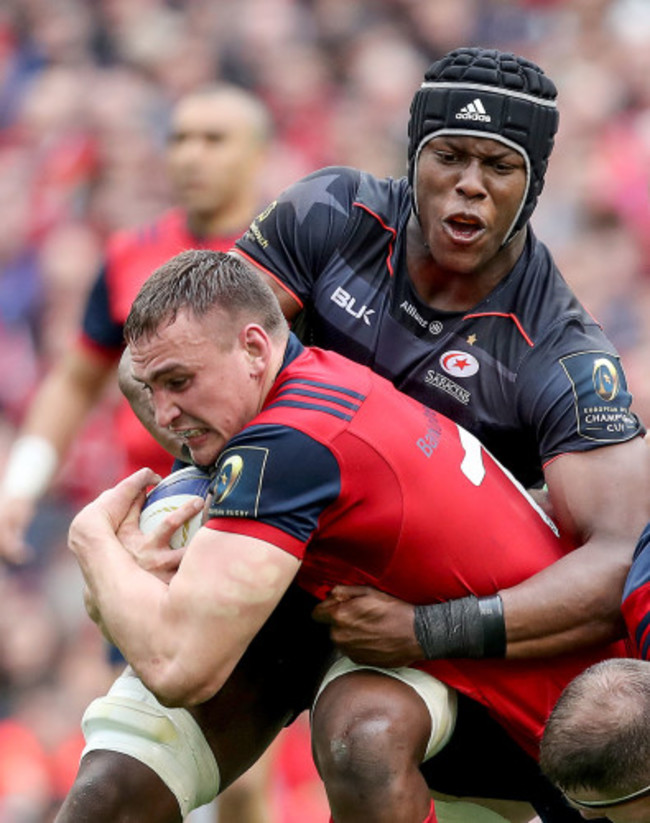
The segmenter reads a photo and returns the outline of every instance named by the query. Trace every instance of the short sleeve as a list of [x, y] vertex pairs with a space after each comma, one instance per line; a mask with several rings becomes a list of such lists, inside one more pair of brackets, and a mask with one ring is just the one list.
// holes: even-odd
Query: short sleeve
[[[294, 541], [303, 545], [309, 541], [324, 510], [338, 499], [341, 486], [339, 464], [328, 447], [296, 429], [278, 425], [261, 425], [249, 428], [232, 440], [219, 457], [212, 486], [213, 493], [207, 526], [219, 529], [224, 527], [224, 518], [232, 521], [225, 529], [263, 537], [273, 543], [281, 543], [283, 548], [293, 546]], [[261, 532], [250, 524], [254, 521], [269, 526], [273, 531]], [[288, 543], [272, 537], [273, 532], [284, 533], [293, 539]]]
[[557, 325], [531, 353], [520, 371], [518, 397], [522, 417], [536, 434], [543, 463], [564, 452], [581, 451], [629, 440], [645, 431], [641, 421], [630, 410], [632, 399], [618, 354], [598, 327], [588, 327], [578, 319]]
[[123, 348], [123, 325], [115, 321], [111, 315], [106, 266], [103, 266], [90, 292], [85, 306], [82, 323], [83, 336], [101, 348], [117, 350]]

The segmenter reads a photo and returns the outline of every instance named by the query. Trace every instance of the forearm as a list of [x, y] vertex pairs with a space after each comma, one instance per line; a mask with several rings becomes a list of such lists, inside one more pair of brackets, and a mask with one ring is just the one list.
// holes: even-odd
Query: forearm
[[155, 662], [167, 659], [170, 650], [158, 648], [159, 635], [165, 636], [167, 630], [160, 620], [161, 605], [166, 586], [162, 581], [140, 568], [133, 558], [125, 551], [117, 539], [94, 539], [89, 551], [79, 545], [71, 528], [70, 537], [70, 547], [75, 552], [85, 580], [87, 590], [84, 596], [86, 608], [91, 618], [121, 651], [148, 685]]
[[415, 606], [413, 624], [416, 639], [426, 659], [504, 657], [506, 650], [506, 630], [502, 602], [499, 595], [480, 598], [470, 596], [428, 606]]
[[[200, 529], [187, 548], [178, 571], [169, 584], [141, 568], [122, 541], [132, 539], [138, 523], [145, 490], [157, 478], [149, 469], [142, 469], [103, 493], [76, 516], [69, 530], [69, 547], [76, 555], [88, 589], [86, 601], [92, 605], [92, 616], [107, 632], [146, 685], [166, 705], [190, 705], [210, 699], [226, 680], [254, 634], [276, 605], [286, 587], [282, 574], [295, 576], [297, 561], [290, 554], [252, 539]], [[199, 512], [204, 501], [198, 497], [193, 504]], [[273, 562], [265, 563], [267, 553], [275, 556]], [[244, 560], [246, 554], [253, 556], [247, 564]]]
[[108, 643], [114, 646], [115, 644], [102, 619], [98, 608], [87, 586], [85, 586], [83, 595], [85, 608], [88, 615], [97, 626]]
[[4, 491], [8, 496], [36, 499], [46, 491], [60, 462], [66, 455], [72, 442], [99, 396], [111, 371], [111, 366], [105, 362], [98, 362], [83, 353], [72, 352], [51, 371], [40, 387], [23, 422], [19, 436], [9, 455], [3, 480]]
[[75, 351], [66, 356], [65, 360], [54, 368], [44, 380], [31, 405], [22, 427], [24, 433], [35, 434], [49, 440], [60, 456], [64, 455], [93, 407], [97, 402], [113, 370], [113, 366], [109, 362], [81, 351]]
[[501, 590], [496, 598], [463, 598], [445, 603], [416, 607], [414, 615], [414, 634], [428, 659], [457, 657], [506, 657], [510, 659], [551, 656], [570, 652], [623, 637], [624, 631], [620, 609], [621, 595], [631, 556], [629, 541], [595, 538], [534, 576], [513, 587]]
[[639, 534], [650, 518], [650, 453], [641, 438], [582, 452], [564, 454], [544, 467], [556, 523], [565, 535], [572, 535], [576, 548], [539, 573], [516, 586], [501, 591], [506, 621], [509, 657], [543, 656], [566, 652], [623, 637], [623, 628], [620, 610], [621, 595]]
[[501, 591], [505, 619], [507, 643], [507, 657], [516, 658], [555, 655], [621, 638], [624, 632], [620, 610], [621, 597], [633, 550], [633, 542], [621, 538], [615, 539], [593, 538], [580, 548], [576, 549], [541, 572], [516, 586]]

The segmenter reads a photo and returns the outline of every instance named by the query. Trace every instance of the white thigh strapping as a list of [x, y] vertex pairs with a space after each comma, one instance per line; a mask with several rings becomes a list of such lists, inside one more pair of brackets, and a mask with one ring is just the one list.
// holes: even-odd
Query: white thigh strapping
[[423, 761], [427, 760], [442, 749], [450, 739], [455, 727], [457, 708], [457, 696], [455, 690], [447, 686], [432, 676], [420, 670], [407, 667], [385, 668], [357, 664], [346, 657], [340, 657], [330, 668], [323, 679], [313, 703], [312, 711], [326, 686], [339, 677], [355, 671], [364, 671], [376, 672], [391, 677], [404, 683], [413, 689], [423, 701], [429, 713], [431, 721], [431, 732]]
[[164, 707], [144, 685], [131, 669], [127, 668], [116, 680], [106, 696], [94, 700], [88, 707], [82, 719], [82, 728], [86, 741], [82, 756], [92, 750], [110, 750], [131, 756], [150, 767], [163, 781], [177, 798], [183, 817], [187, 816], [192, 809], [210, 802], [219, 792], [220, 778], [217, 762], [200, 728], [190, 713], [186, 709]]

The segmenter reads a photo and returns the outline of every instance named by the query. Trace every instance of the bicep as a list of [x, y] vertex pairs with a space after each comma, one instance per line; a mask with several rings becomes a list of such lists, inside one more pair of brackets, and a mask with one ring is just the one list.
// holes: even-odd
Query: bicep
[[295, 557], [267, 542], [244, 535], [201, 528], [190, 543], [179, 569], [169, 587], [168, 607], [173, 623], [183, 635], [182, 649], [186, 667], [201, 666], [206, 679], [213, 670], [217, 678], [224, 680], [240, 658], [248, 644], [272, 612], [298, 571], [300, 563]]
[[650, 480], [650, 451], [641, 436], [625, 442], [601, 447], [588, 451], [562, 454], [545, 467], [545, 476], [555, 516], [561, 528], [578, 539], [580, 544], [598, 534], [636, 538], [650, 517], [650, 496], [648, 492]]

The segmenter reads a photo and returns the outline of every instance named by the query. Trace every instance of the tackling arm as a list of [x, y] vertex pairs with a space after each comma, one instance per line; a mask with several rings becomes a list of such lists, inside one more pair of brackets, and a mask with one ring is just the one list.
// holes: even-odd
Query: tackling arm
[[[555, 655], [624, 636], [620, 607], [622, 590], [639, 534], [650, 518], [650, 451], [642, 437], [623, 443], [559, 457], [547, 467], [546, 476], [556, 521], [564, 531], [577, 536], [580, 546], [546, 569], [514, 587], [500, 591], [505, 617], [507, 658], [519, 658]], [[405, 665], [425, 655], [414, 634], [414, 606], [367, 587], [349, 587], [337, 586], [327, 600], [317, 606], [314, 617], [330, 624], [332, 640], [357, 663], [390, 666]], [[429, 608], [439, 611], [447, 608], [447, 604], [437, 604]], [[439, 623], [442, 631], [448, 619], [444, 612]], [[440, 647], [446, 643], [446, 637], [440, 637]]]
[[187, 461], [187, 455], [183, 450], [181, 441], [172, 435], [169, 430], [156, 425], [154, 412], [150, 397], [142, 385], [133, 378], [131, 370], [131, 359], [128, 347], [123, 353], [118, 368], [118, 382], [121, 391], [129, 403], [134, 413], [143, 426], [162, 447], [176, 459]]
[[[269, 543], [253, 538], [201, 528], [188, 546], [179, 570], [169, 585], [142, 569], [122, 544], [120, 537], [123, 529], [131, 530], [138, 519], [144, 492], [155, 476], [148, 470], [141, 470], [101, 495], [78, 514], [70, 527], [69, 544], [78, 559], [93, 601], [101, 615], [103, 625], [145, 684], [167, 705], [191, 705], [205, 701], [217, 692], [227, 678], [253, 637], [273, 610], [298, 570], [299, 560]], [[196, 502], [199, 511], [203, 501]]]
[[620, 607], [622, 590], [638, 537], [650, 517], [650, 500], [648, 493], [650, 478], [650, 454], [643, 438], [637, 437], [630, 441], [585, 452], [562, 455], [546, 468], [546, 478], [556, 519], [560, 527], [577, 536], [580, 546], [540, 573], [517, 586], [501, 592], [506, 620], [509, 657], [524, 657], [557, 653], [623, 636]]

